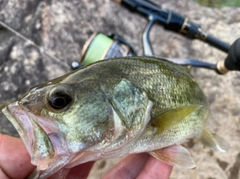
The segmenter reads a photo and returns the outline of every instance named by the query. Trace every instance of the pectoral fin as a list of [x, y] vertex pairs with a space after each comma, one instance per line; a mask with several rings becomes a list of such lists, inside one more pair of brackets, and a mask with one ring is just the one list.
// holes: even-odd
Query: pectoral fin
[[220, 136], [215, 133], [213, 133], [206, 129], [203, 130], [203, 131], [200, 139], [203, 144], [213, 149], [214, 150], [216, 150], [222, 152], [226, 152], [228, 150], [229, 146], [228, 142]]
[[171, 146], [157, 150], [150, 152], [151, 155], [159, 160], [164, 162], [170, 165], [175, 166], [192, 169], [190, 168], [195, 168], [196, 166], [188, 150], [182, 146], [178, 145], [173, 145]]
[[181, 122], [189, 115], [196, 110], [202, 106], [200, 105], [189, 105], [187, 106], [181, 107], [172, 109], [163, 113], [156, 117], [152, 119], [151, 120], [152, 124], [157, 128], [159, 133], [163, 132], [166, 130], [171, 128], [177, 124]]

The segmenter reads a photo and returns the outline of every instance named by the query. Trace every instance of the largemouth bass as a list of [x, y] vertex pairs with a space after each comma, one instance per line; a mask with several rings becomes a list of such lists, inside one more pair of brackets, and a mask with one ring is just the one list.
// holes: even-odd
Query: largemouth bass
[[133, 153], [148, 152], [153, 156], [171, 165], [189, 168], [196, 167], [187, 149], [180, 145], [175, 145], [189, 138], [198, 137], [207, 145], [219, 151], [227, 150], [227, 145], [221, 137], [208, 131], [205, 127], [208, 118], [209, 108], [204, 94], [196, 82], [186, 69], [174, 63], [161, 59], [146, 57], [126, 57], [106, 60], [98, 62], [38, 86], [29, 91], [18, 101], [4, 107], [1, 112], [10, 120], [19, 133], [31, 157], [31, 162], [38, 167], [29, 178], [46, 178], [56, 173], [65, 173], [62, 171], [85, 162], [122, 156]]

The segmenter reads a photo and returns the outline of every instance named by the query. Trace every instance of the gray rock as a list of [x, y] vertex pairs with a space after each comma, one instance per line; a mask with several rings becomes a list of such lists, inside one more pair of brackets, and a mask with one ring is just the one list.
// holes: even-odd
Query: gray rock
[[[4, 22], [36, 43], [64, 62], [68, 64], [75, 60], [79, 60], [81, 51], [84, 43], [94, 31], [100, 31], [104, 33], [113, 32], [123, 36], [136, 47], [139, 55], [142, 55], [141, 35], [147, 21], [138, 15], [132, 13], [109, 0], [85, 0], [81, 1], [75, 0], [70, 1], [58, 0], [40, 1], [42, 0], [0, 0], [0, 20]], [[239, 167], [235, 167], [239, 164], [240, 142], [239, 143], [240, 134], [240, 73], [234, 72], [221, 76], [212, 71], [200, 69], [193, 69], [193, 74], [206, 94], [208, 98], [211, 108], [210, 118], [208, 128], [218, 133], [226, 139], [230, 144], [230, 150], [226, 153], [213, 152], [198, 142], [192, 141], [184, 144], [189, 147], [197, 166], [195, 170], [174, 169], [171, 179], [182, 178], [186, 179], [211, 178], [225, 179], [230, 178], [240, 178]], [[40, 53], [40, 52], [5, 29], [0, 27], [0, 103], [10, 102], [15, 100], [33, 86], [61, 75], [69, 71], [65, 67]], [[231, 8], [215, 9], [199, 6], [195, 1], [179, 0], [155, 0], [155, 2], [165, 8], [171, 9], [187, 17], [195, 22], [200, 24], [205, 31], [210, 33], [231, 44], [240, 36], [240, 9], [236, 8]], [[151, 39], [156, 55], [171, 57], [193, 58], [215, 63], [225, 58], [226, 54], [217, 50], [202, 42], [196, 40], [192, 41], [173, 33], [165, 31], [162, 27], [156, 26], [151, 33]], [[0, 132], [9, 135], [17, 136], [16, 132], [8, 121], [2, 116], [0, 116]], [[112, 160], [99, 169], [97, 165], [89, 178], [97, 178], [109, 168], [115, 160]]]

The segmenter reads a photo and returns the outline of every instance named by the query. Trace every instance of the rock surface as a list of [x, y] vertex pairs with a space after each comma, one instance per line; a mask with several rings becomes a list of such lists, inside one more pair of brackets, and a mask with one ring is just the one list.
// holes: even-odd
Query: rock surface
[[[145, 26], [147, 21], [141, 17], [126, 10], [109, 0], [84, 0], [80, 1], [76, 0], [69, 1], [59, 0], [51, 0], [47, 1], [37, 0], [0, 0], [0, 20], [4, 22], [36, 43], [66, 63], [71, 64], [71, 61], [80, 59], [80, 53], [84, 43], [94, 31], [100, 31], [105, 33], [112, 32], [123, 36], [136, 47], [139, 55], [142, 55], [141, 37], [142, 31]], [[190, 149], [197, 166], [195, 170], [186, 170], [179, 168], [175, 168], [170, 179], [240, 179], [240, 141], [240, 73], [234, 72], [221, 76], [212, 71], [200, 69], [193, 69], [193, 74], [206, 94], [211, 107], [211, 113], [208, 128], [224, 137], [230, 143], [230, 150], [226, 153], [215, 152], [192, 139], [184, 144]], [[0, 104], [16, 100], [21, 95], [33, 86], [63, 74], [69, 71], [60, 64], [41, 54], [40, 52], [5, 29], [0, 27]], [[183, 15], [188, 17], [195, 22], [200, 24], [205, 31], [210, 33], [231, 44], [240, 36], [240, 9], [234, 8], [213, 9], [199, 6], [195, 1], [183, 0], [155, 0], [155, 2], [165, 8], [171, 9]], [[226, 54], [215, 49], [206, 44], [198, 41], [192, 41], [171, 32], [167, 32], [157, 25], [151, 32], [151, 38], [156, 55], [172, 57], [193, 58], [215, 63], [225, 58]], [[112, 159], [114, 160], [97, 162], [94, 169], [89, 178], [100, 178], [118, 159]], [[0, 116], [0, 132], [9, 135], [17, 136], [16, 132], [8, 121], [2, 116]]]

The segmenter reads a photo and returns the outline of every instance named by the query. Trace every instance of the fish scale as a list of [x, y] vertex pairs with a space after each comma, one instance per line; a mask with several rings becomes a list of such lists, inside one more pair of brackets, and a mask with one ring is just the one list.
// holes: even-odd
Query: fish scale
[[[158, 65], [159, 61], [150, 58], [146, 61], [140, 61], [125, 59], [120, 61], [113, 65], [107, 63], [95, 69], [96, 73], [97, 80], [101, 80], [102, 78], [107, 81], [109, 78], [113, 80], [114, 76], [107, 75], [111, 72], [113, 74], [120, 74], [120, 76], [129, 80], [134, 84], [141, 89], [146, 92], [149, 98], [159, 104], [155, 107], [159, 109], [160, 104], [162, 109], [167, 108], [176, 107], [180, 105], [189, 104], [199, 104], [206, 103], [205, 98], [203, 93], [195, 81], [189, 73], [183, 67], [177, 66], [171, 62], [163, 61]], [[85, 79], [84, 71], [79, 73], [80, 79]], [[182, 69], [180, 73], [178, 68]], [[197, 95], [200, 98], [196, 98]], [[119, 78], [119, 76], [115, 77]], [[98, 66], [97, 64], [94, 65]], [[171, 81], [171, 83], [168, 82]]]

